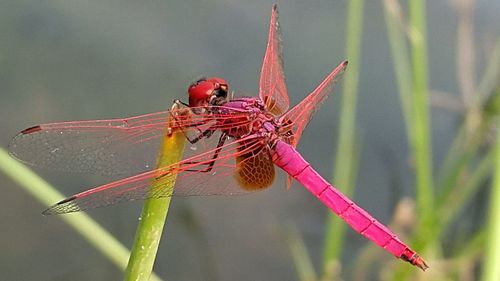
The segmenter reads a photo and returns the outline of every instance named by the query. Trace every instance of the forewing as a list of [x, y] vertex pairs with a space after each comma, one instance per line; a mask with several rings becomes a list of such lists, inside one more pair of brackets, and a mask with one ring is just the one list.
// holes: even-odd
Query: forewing
[[290, 142], [293, 146], [297, 146], [298, 143], [303, 131], [318, 109], [328, 96], [329, 94], [333, 92], [337, 83], [341, 78], [347, 66], [347, 61], [344, 61], [336, 67], [323, 81], [317, 88], [298, 104], [280, 118], [283, 125], [282, 131], [290, 131], [293, 135]]
[[210, 150], [186, 159], [174, 164], [97, 187], [70, 197], [47, 209], [43, 214], [58, 214], [81, 211], [110, 205], [125, 201], [140, 200], [148, 198], [159, 198], [173, 196], [203, 195], [242, 194], [250, 192], [255, 190], [242, 189], [238, 183], [235, 175], [238, 165], [235, 159], [241, 155], [257, 154], [264, 148], [259, 138], [251, 137], [241, 140], [246, 142], [244, 149], [238, 141], [230, 141], [222, 146], [214, 165], [210, 171], [205, 170], [213, 159], [216, 149]]
[[[9, 146], [10, 154], [28, 164], [56, 170], [110, 175], [115, 174], [130, 174], [154, 169], [162, 136], [167, 132], [167, 128], [176, 129], [182, 129], [186, 136], [195, 137], [211, 127], [215, 130], [222, 129], [225, 123], [220, 121], [234, 119], [239, 122], [225, 122], [232, 125], [246, 123], [242, 117], [247, 113], [224, 108], [224, 113], [208, 113], [203, 107], [198, 110], [205, 113], [193, 114], [190, 109], [184, 109], [183, 113], [176, 111], [167, 111], [120, 119], [79, 121], [45, 124], [32, 127], [24, 130], [14, 137]], [[198, 145], [207, 150], [214, 149], [212, 140], [203, 140]]]
[[260, 75], [259, 93], [259, 97], [265, 102], [267, 110], [277, 116], [285, 112], [289, 107], [289, 100], [284, 76], [280, 27], [278, 17], [277, 4], [273, 6], [269, 30], [268, 40]]

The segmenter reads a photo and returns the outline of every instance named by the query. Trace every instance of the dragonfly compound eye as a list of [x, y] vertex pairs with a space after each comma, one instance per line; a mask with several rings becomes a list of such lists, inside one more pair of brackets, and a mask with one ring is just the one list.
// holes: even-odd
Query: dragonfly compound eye
[[213, 105], [221, 105], [227, 101], [228, 85], [224, 79], [216, 77], [212, 77], [214, 78], [202, 79], [198, 80], [198, 81], [190, 86], [188, 90], [189, 98], [189, 103], [190, 107], [202, 106]]
[[228, 84], [224, 79], [217, 77], [214, 77], [207, 79], [207, 82], [211, 82], [214, 86], [214, 90], [211, 94], [209, 102], [210, 105], [222, 105], [228, 101]]

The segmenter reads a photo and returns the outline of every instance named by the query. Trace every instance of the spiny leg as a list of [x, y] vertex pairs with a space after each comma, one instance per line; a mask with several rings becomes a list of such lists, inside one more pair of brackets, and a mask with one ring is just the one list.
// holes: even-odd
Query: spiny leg
[[[185, 137], [191, 144], [195, 144], [196, 143], [200, 140], [204, 138], [208, 138], [213, 134], [213, 130], [210, 128], [204, 131], [197, 127], [200, 125], [204, 125], [206, 123], [203, 121], [199, 121], [198, 123], [190, 124], [186, 126], [180, 126], [178, 127]], [[178, 122], [182, 121], [178, 119], [179, 114], [173, 114], [178, 112], [181, 110], [186, 110], [183, 112], [189, 112], [183, 114], [194, 114], [188, 104], [185, 103], [177, 99], [173, 102], [170, 113], [171, 117], [177, 122]], [[185, 128], [189, 128], [192, 127], [196, 127], [199, 133], [199, 135], [193, 139], [192, 139], [187, 135], [185, 130], [183, 129]], [[187, 107], [182, 109], [181, 109], [181, 105], [183, 105]], [[169, 135], [172, 133], [170, 129], [169, 131]]]
[[216, 130], [213, 128], [208, 128], [208, 129], [202, 132], [197, 136], [195, 138], [191, 139], [186, 135], [185, 136], [188, 141], [192, 144], [195, 144], [202, 139], [206, 138], [210, 138], [214, 132]]
[[[212, 170], [216, 160], [221, 150], [224, 143], [227, 138], [226, 136], [227, 136], [225, 132], [223, 132], [219, 138], [219, 140], [217, 146], [211, 159], [210, 162], [201, 164], [202, 165], [207, 165], [209, 166], [203, 169], [188, 169], [184, 171], [193, 172], [209, 172]], [[161, 175], [155, 177], [155, 180], [159, 180], [168, 175], [171, 174], [171, 170], [167, 171], [166, 171]], [[194, 161], [190, 162], [185, 162], [181, 164], [183, 165], [191, 165], [196, 164], [201, 162], [198, 161]]]
[[[209, 166], [203, 169], [188, 169], [185, 171], [194, 172], [209, 172], [212, 170], [216, 160], [227, 138], [227, 134], [224, 132], [220, 135], [219, 140], [217, 146], [211, 159], [208, 163], [204, 163], [201, 165], [207, 165]], [[200, 163], [198, 162], [185, 162], [182, 164], [188, 164], [188, 165]]]

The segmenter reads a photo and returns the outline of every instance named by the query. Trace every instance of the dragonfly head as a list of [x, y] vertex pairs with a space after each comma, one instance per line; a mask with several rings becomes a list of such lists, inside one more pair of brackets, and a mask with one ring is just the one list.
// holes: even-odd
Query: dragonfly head
[[217, 77], [210, 78], [203, 78], [190, 85], [188, 89], [189, 99], [189, 106], [192, 107], [212, 105], [221, 105], [227, 102], [228, 98], [228, 83], [224, 79]]

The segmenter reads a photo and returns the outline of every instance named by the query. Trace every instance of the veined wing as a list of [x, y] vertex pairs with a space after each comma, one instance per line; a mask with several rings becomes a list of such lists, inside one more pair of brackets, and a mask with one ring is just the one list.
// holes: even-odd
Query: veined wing
[[265, 102], [267, 110], [277, 116], [285, 112], [289, 107], [289, 100], [284, 77], [280, 27], [278, 17], [277, 5], [275, 4], [272, 10], [267, 46], [261, 70], [259, 88], [259, 97]]
[[[241, 171], [241, 169], [248, 169], [252, 165], [245, 165], [245, 160], [237, 162], [236, 158], [243, 155], [247, 159], [251, 159], [250, 155], [257, 157], [262, 153], [269, 154], [268, 147], [264, 145], [259, 137], [251, 136], [239, 140], [228, 140], [227, 144], [223, 145], [218, 153], [217, 149], [209, 150], [171, 165], [120, 180], [91, 189], [72, 196], [58, 203], [46, 210], [43, 214], [58, 214], [81, 211], [110, 205], [125, 201], [140, 200], [148, 198], [158, 198], [178, 195], [182, 196], [195, 195], [243, 194], [261, 189], [241, 188], [235, 172], [249, 174], [253, 171]], [[206, 169], [214, 159], [215, 152], [218, 154], [212, 169], [208, 172]], [[245, 145], [241, 146], [243, 141]], [[175, 187], [172, 186], [175, 181]]]
[[[226, 123], [233, 126], [245, 123], [246, 112], [233, 110], [221, 107], [211, 107], [214, 111], [223, 113], [207, 112], [206, 108], [199, 108], [200, 114], [193, 114], [187, 109], [180, 109], [175, 111], [167, 111], [120, 119], [76, 121], [38, 125], [24, 130], [14, 137], [9, 146], [10, 154], [28, 164], [63, 171], [92, 173], [109, 175], [116, 174], [130, 174], [154, 169], [162, 137], [167, 132], [167, 128], [181, 128], [189, 136], [195, 136], [210, 128], [214, 130], [223, 129]], [[215, 147], [217, 140], [208, 139], [200, 141], [197, 146], [201, 148], [197, 151], [209, 150]], [[222, 122], [224, 119], [232, 122]]]
[[283, 115], [280, 119], [284, 125], [282, 130], [286, 131], [290, 130], [293, 134], [293, 140], [291, 144], [295, 147], [298, 143], [303, 131], [315, 113], [323, 102], [334, 89], [335, 84], [338, 82], [346, 68], [348, 63], [347, 61], [344, 61], [336, 67], [323, 81], [319, 86], [298, 104], [289, 111]]

